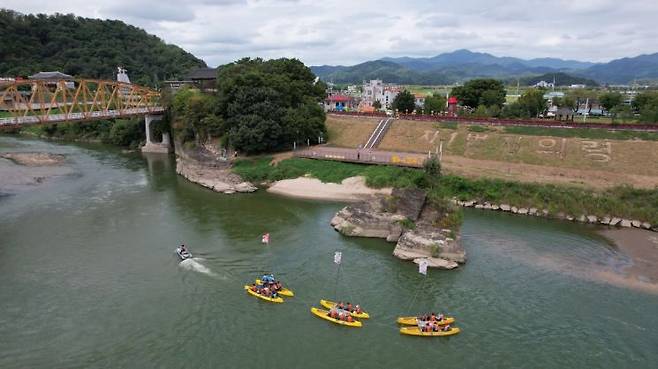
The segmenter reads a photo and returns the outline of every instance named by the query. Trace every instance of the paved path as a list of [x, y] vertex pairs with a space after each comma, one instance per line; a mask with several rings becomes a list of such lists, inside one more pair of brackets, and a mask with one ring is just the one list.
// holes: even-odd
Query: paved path
[[316, 146], [304, 150], [296, 151], [294, 155], [300, 157], [324, 160], [329, 160], [367, 164], [373, 164], [392, 165], [418, 168], [423, 166], [424, 161], [427, 159], [427, 155], [414, 153], [382, 151], [374, 150], [341, 148], [322, 146]]

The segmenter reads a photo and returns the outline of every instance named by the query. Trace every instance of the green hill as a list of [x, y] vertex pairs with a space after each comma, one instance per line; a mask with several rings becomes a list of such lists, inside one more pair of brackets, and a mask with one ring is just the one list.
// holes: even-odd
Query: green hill
[[99, 20], [60, 14], [50, 15], [24, 15], [10, 10], [0, 9], [0, 76], [26, 76], [41, 71], [57, 70], [78, 77], [112, 79], [118, 65], [127, 69], [132, 82], [147, 85], [155, 85], [160, 81], [179, 76], [191, 68], [206, 66], [205, 62], [199, 59], [175, 45], [169, 45], [157, 37], [149, 34], [143, 30], [116, 20]]

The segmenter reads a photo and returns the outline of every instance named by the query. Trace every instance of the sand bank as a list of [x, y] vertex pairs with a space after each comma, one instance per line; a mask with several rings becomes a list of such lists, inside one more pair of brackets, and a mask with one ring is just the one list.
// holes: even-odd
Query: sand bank
[[606, 229], [599, 232], [599, 233], [614, 243], [621, 252], [629, 256], [632, 260], [632, 265], [626, 268], [625, 272], [631, 278], [645, 283], [654, 284], [658, 288], [658, 233], [634, 229]]
[[391, 195], [392, 188], [373, 189], [366, 186], [364, 177], [359, 177], [346, 178], [341, 184], [333, 183], [323, 183], [319, 179], [303, 177], [278, 181], [268, 188], [267, 192], [293, 197], [309, 199], [352, 202], [362, 200], [366, 197], [377, 194]]

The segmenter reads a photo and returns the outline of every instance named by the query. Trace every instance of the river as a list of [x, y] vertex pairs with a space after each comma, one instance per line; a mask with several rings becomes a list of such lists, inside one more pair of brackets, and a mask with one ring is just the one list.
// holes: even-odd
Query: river
[[[172, 158], [129, 154], [101, 145], [68, 145], [0, 136], [0, 151], [43, 151], [66, 154], [71, 172], [0, 198], [0, 368], [421, 368], [655, 368], [658, 362], [658, 295], [612, 286], [589, 276], [597, 268], [621, 268], [630, 261], [587, 228], [573, 224], [467, 210], [462, 232], [469, 262], [457, 271], [430, 271], [428, 278], [418, 274], [415, 266], [391, 256], [394, 245], [383, 241], [342, 237], [328, 223], [341, 204], [287, 199], [260, 191], [254, 194], [218, 195], [176, 176]], [[462, 333], [448, 338], [416, 338], [398, 334], [395, 316], [434, 310], [455, 316]], [[342, 328], [313, 316], [308, 310], [322, 298], [338, 297], [361, 303], [372, 316], [361, 329]], [[262, 272], [273, 270], [297, 295], [276, 306], [247, 295], [242, 287]], [[173, 249], [182, 242], [188, 245], [196, 258], [179, 264]], [[343, 262], [339, 274], [332, 258], [334, 251], [343, 251]], [[271, 245], [260, 244], [261, 234], [271, 232]], [[0, 167], [14, 164], [0, 160]]]

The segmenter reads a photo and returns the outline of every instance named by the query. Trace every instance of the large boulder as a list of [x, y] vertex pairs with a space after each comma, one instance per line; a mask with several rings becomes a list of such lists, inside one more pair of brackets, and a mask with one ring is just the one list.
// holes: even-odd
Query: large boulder
[[618, 226], [622, 220], [622, 219], [617, 217], [613, 217], [610, 221], [609, 225], [612, 226]]
[[626, 219], [622, 219], [620, 223], [621, 227], [628, 228], [632, 227], [632, 225], [631, 221]]
[[592, 223], [592, 224], [597, 222], [598, 220], [598, 218], [596, 216], [592, 215], [588, 215], [587, 217], [587, 221], [588, 223]]
[[501, 204], [500, 207], [501, 210], [507, 212], [511, 211], [511, 206], [506, 204]]
[[378, 195], [361, 202], [355, 203], [345, 207], [336, 214], [331, 221], [331, 225], [338, 231], [347, 236], [383, 238], [390, 242], [397, 242], [403, 232], [402, 223], [406, 221], [413, 221], [417, 220], [422, 210], [426, 195], [422, 190], [414, 189], [394, 189], [391, 196]]
[[638, 220], [632, 220], [631, 223], [632, 227], [636, 228], [640, 228], [641, 226], [641, 222]]

